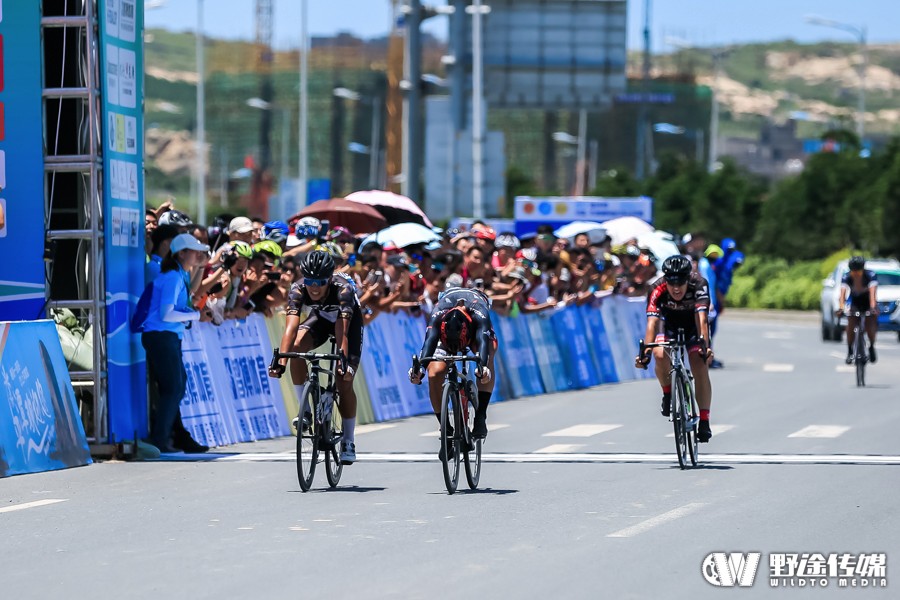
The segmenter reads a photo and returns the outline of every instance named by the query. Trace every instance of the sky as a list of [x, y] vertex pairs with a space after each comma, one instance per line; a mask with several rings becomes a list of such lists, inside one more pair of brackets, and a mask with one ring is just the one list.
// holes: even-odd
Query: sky
[[[713, 45], [791, 39], [803, 42], [826, 40], [853, 40], [850, 34], [804, 22], [804, 16], [813, 14], [867, 28], [870, 43], [900, 42], [900, 0], [650, 0], [652, 11], [652, 44], [654, 51], [672, 51], [665, 43], [666, 36], [681, 38], [695, 45]], [[255, 0], [168, 0], [161, 7], [146, 10], [146, 26], [150, 28], [162, 27], [178, 31], [196, 29], [198, 1], [204, 3], [204, 30], [212, 37], [250, 39], [254, 38]], [[365, 38], [385, 36], [390, 31], [391, 3], [387, 0], [308, 0], [310, 35], [331, 35], [345, 30]], [[275, 43], [278, 48], [298, 47], [301, 0], [274, 0]], [[630, 48], [641, 48], [645, 0], [629, 0], [628, 44]], [[446, 38], [447, 17], [436, 17], [426, 22], [424, 29], [441, 38]], [[433, 4], [445, 4], [446, 0], [431, 0]]]

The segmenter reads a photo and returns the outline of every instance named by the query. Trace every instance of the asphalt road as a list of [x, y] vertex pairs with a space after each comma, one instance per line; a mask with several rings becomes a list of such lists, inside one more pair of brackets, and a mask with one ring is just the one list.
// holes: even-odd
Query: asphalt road
[[[659, 385], [646, 381], [518, 400], [492, 406], [481, 490], [447, 495], [437, 459], [436, 419], [421, 417], [361, 428], [357, 438], [360, 462], [345, 468], [340, 489], [328, 492], [321, 471], [310, 493], [302, 494], [296, 481], [292, 438], [228, 447], [206, 458], [137, 463], [109, 462], [77, 469], [0, 480], [2, 598], [266, 598], [312, 596], [339, 598], [521, 598], [627, 598], [814, 597], [893, 598], [900, 583], [900, 457], [897, 444], [900, 427], [900, 346], [895, 335], [884, 335], [878, 345], [880, 360], [868, 370], [868, 388], [856, 389], [853, 373], [842, 364], [844, 345], [820, 343], [816, 321], [725, 315], [716, 348], [727, 368], [714, 372], [713, 441], [701, 447], [701, 467], [684, 472], [677, 467], [670, 423], [658, 414]], [[840, 589], [835, 577], [826, 586], [772, 590], [769, 580], [771, 553], [887, 553], [887, 587]], [[735, 593], [706, 582], [700, 565], [710, 552], [763, 553], [754, 585]]]

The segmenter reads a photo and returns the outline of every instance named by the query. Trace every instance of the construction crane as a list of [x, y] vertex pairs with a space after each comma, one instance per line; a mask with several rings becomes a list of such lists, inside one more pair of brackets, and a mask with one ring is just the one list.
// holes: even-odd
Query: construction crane
[[259, 97], [268, 108], [260, 111], [259, 161], [253, 170], [253, 174], [248, 208], [252, 216], [258, 216], [268, 219], [268, 200], [274, 187], [271, 171], [271, 136], [274, 93], [272, 79], [272, 67], [274, 58], [272, 45], [273, 35], [273, 0], [256, 0], [256, 30], [255, 34], [256, 56], [256, 69], [260, 79], [260, 90]]

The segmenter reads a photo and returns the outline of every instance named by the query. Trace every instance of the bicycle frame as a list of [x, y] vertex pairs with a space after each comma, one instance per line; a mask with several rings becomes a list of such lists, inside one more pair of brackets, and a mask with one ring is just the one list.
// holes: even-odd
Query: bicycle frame
[[853, 310], [848, 316], [856, 318], [857, 322], [853, 329], [854, 333], [854, 362], [857, 379], [857, 387], [865, 387], [865, 366], [868, 361], [867, 350], [867, 340], [868, 332], [866, 326], [866, 320], [874, 314], [870, 311], [865, 311]]

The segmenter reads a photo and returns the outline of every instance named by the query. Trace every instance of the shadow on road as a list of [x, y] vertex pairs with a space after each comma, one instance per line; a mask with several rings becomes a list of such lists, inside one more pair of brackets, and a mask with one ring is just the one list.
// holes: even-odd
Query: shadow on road
[[[381, 487], [342, 486], [335, 488], [323, 488], [311, 489], [309, 493], [336, 493], [347, 492], [358, 493], [379, 492], [386, 491], [387, 488]], [[290, 493], [303, 493], [302, 490], [296, 489], [294, 490], [289, 490]]]
[[[474, 494], [477, 495], [497, 495], [499, 496], [519, 493], [519, 490], [509, 489], [478, 488], [477, 488], [473, 490], [469, 489], [458, 489], [456, 493], [464, 495]], [[430, 495], [447, 495], [446, 492], [430, 492]]]

